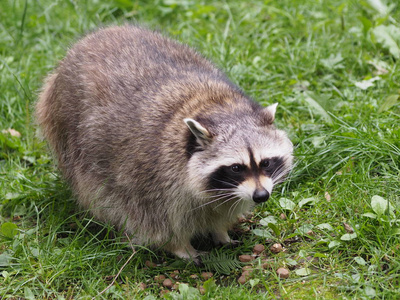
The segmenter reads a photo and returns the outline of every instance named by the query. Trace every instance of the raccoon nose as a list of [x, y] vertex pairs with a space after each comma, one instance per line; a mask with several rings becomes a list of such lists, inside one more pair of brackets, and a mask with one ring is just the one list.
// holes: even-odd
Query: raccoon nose
[[267, 190], [263, 189], [257, 189], [253, 194], [253, 201], [257, 203], [261, 203], [267, 201], [270, 196], [269, 192]]

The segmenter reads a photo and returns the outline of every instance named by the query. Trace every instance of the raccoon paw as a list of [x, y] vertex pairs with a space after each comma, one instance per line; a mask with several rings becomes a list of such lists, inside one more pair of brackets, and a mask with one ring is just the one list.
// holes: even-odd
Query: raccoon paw
[[228, 248], [231, 248], [229, 249], [235, 248], [243, 244], [243, 242], [238, 240], [231, 240], [230, 243], [224, 245]]
[[192, 261], [196, 266], [201, 268], [204, 267], [204, 264], [202, 260], [201, 256], [196, 256], [198, 257], [192, 258]]
[[202, 266], [202, 262], [201, 257], [204, 253], [197, 251], [189, 244], [190, 245], [188, 245], [173, 249], [166, 249], [173, 253], [177, 257], [190, 262], [191, 261], [197, 266]]
[[235, 243], [239, 242], [235, 240], [231, 240], [231, 239], [226, 231], [221, 231], [219, 232], [215, 232], [211, 234], [213, 239], [214, 245], [218, 247], [219, 246], [229, 245], [233, 243]]
[[197, 254], [197, 256], [185, 257], [179, 257], [189, 263], [193, 263], [195, 266], [200, 268], [204, 267], [204, 262], [203, 264], [202, 256], [208, 253], [208, 252], [199, 251]]
[[243, 242], [238, 240], [229, 240], [229, 242], [225, 242], [225, 243], [220, 242], [214, 243], [216, 247], [225, 247], [231, 249], [235, 248], [243, 244]]
[[204, 265], [202, 257], [210, 253], [207, 251], [197, 251], [197, 255], [196, 257], [192, 257], [191, 260], [196, 266], [201, 268], [205, 266]]

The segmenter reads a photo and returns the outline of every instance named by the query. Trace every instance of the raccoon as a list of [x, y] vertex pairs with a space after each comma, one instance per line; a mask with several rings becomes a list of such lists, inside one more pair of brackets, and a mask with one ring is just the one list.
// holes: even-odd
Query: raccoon
[[228, 79], [226, 75], [196, 51], [157, 32], [134, 25], [104, 27], [85, 36], [72, 47], [54, 72], [47, 77], [36, 106], [36, 116], [44, 137], [48, 142], [56, 158], [61, 172], [70, 185], [80, 206], [91, 211], [95, 218], [112, 224], [134, 238], [135, 243], [163, 248], [181, 258], [197, 260], [198, 253], [191, 244], [191, 238], [200, 235], [211, 235], [216, 246], [232, 243], [228, 231], [243, 213], [250, 212], [256, 204], [264, 202], [270, 197], [274, 185], [283, 180], [292, 165], [293, 146], [286, 133], [273, 126], [277, 104], [263, 108]]

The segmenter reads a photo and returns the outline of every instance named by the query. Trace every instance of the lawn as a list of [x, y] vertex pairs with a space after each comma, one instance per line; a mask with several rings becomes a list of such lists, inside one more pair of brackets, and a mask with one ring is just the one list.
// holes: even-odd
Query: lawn
[[[0, 299], [155, 299], [159, 297], [170, 299], [400, 299], [400, 99], [400, 6], [397, 1], [373, 0], [356, 1], [350, 0], [213, 1], [175, 0], [134, 1], [2, 0], [0, 14]], [[200, 268], [158, 250], [154, 251], [129, 243], [125, 236], [106, 224], [101, 224], [79, 208], [57, 169], [45, 143], [37, 137], [37, 128], [33, 119], [33, 107], [44, 78], [56, 65], [76, 39], [100, 25], [138, 23], [161, 31], [196, 48], [219, 66], [249, 95], [264, 105], [279, 102], [276, 125], [288, 132], [295, 146], [296, 164], [288, 180], [277, 188], [268, 202], [256, 208], [253, 214], [233, 231], [243, 244], [233, 249], [215, 248], [204, 260], [204, 267]], [[258, 243], [266, 248], [245, 264], [241, 255], [251, 254]], [[276, 272], [280, 267], [289, 272], [289, 278], [280, 278]], [[199, 247], [208, 248], [208, 241], [199, 241]]]

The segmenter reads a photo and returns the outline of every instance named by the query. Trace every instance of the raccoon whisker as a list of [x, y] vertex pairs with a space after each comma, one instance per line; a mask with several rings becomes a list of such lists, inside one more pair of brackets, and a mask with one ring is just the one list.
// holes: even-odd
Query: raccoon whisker
[[193, 210], [198, 209], [208, 205], [222, 200], [223, 202], [219, 204], [214, 208], [212, 209], [214, 209], [223, 204], [231, 200], [234, 197], [231, 195], [227, 195], [222, 197], [221, 198], [215, 199], [199, 206], [191, 210]]
[[232, 183], [225, 181], [214, 178], [213, 179], [213, 180], [226, 184], [229, 186], [232, 186], [234, 188], [238, 187], [235, 185], [236, 184], [239, 185], [240, 183], [234, 180], [231, 180], [235, 183], [235, 184]]
[[290, 169], [290, 168], [282, 164], [272, 173], [271, 177], [273, 181], [274, 184], [279, 183], [280, 179], [286, 175]]
[[230, 214], [229, 212], [232, 208], [232, 206], [234, 206], [236, 202], [243, 200], [243, 197], [240, 195], [244, 195], [245, 196], [246, 194], [242, 192], [235, 191], [235, 193], [233, 193], [231, 198], [225, 200], [221, 203], [217, 205], [214, 209], [215, 209], [224, 204], [234, 199], [236, 199], [236, 200], [233, 205], [232, 204], [228, 212], [228, 216]]
[[274, 183], [278, 182], [284, 177], [287, 175], [288, 171], [287, 169], [282, 169], [279, 173], [275, 174], [275, 175], [272, 179]]
[[285, 180], [285, 176], [283, 174], [281, 177], [273, 180], [273, 185], [276, 185], [283, 182]]
[[225, 193], [213, 195], [208, 197], [209, 198], [219, 198], [217, 197], [232, 195], [232, 192], [228, 193]]
[[284, 177], [280, 178], [280, 179], [273, 182], [274, 185], [280, 184], [280, 183], [284, 182], [285, 177]]
[[276, 174], [274, 178], [272, 178], [273, 184], [277, 184], [283, 182], [286, 177], [287, 174], [289, 170], [287, 168], [282, 170], [277, 174]]
[[[203, 207], [210, 204], [217, 202], [221, 200], [224, 200], [224, 201], [222, 204], [225, 203], [226, 199], [225, 201], [224, 198], [225, 200], [227, 197], [229, 201], [230, 200], [229, 198], [232, 197], [234, 196], [231, 194], [227, 194], [225, 195], [224, 195], [216, 199], [214, 199], [210, 201], [199, 206], [192, 209], [190, 210], [192, 211]], [[220, 205], [219, 203], [218, 207]]]
[[201, 205], [202, 206], [203, 206], [214, 203], [215, 202], [217, 202], [221, 200], [225, 200], [227, 198], [231, 196], [233, 196], [233, 194], [231, 193], [227, 193], [225, 194], [217, 195], [213, 196], [214, 199], [211, 198], [213, 197], [209, 197], [207, 198], [212, 200], [207, 202], [206, 203]]
[[200, 194], [212, 192], [222, 192], [226, 191], [227, 192], [232, 192], [236, 190], [233, 188], [228, 188], [224, 189], [213, 189], [205, 190], [198, 193]]
[[276, 176], [276, 174], [279, 174], [282, 170], [284, 166], [284, 164], [280, 164], [274, 171], [271, 175], [272, 178]]
[[[234, 189], [219, 189], [221, 190], [214, 189], [216, 190], [209, 190], [209, 192], [213, 192], [217, 194], [213, 195], [207, 195], [206, 197], [207, 199], [211, 199], [220, 198], [220, 197], [232, 195], [235, 191]], [[202, 194], [201, 192], [197, 194], [201, 196], [202, 197], [204, 197], [205, 196], [200, 194]]]
[[233, 214], [236, 208], [239, 204], [240, 203], [242, 202], [243, 198], [239, 197], [231, 206], [228, 211], [228, 215], [230, 219], [231, 218], [233, 217]]
[[242, 191], [235, 191], [233, 194], [237, 196], [239, 198], [243, 199], [249, 196], [248, 195], [248, 194]]
[[217, 205], [217, 206], [213, 208], [214, 210], [218, 208], [220, 206], [234, 199], [238, 199], [237, 198], [235, 195], [231, 195], [233, 196], [225, 200], [221, 203]]
[[233, 195], [230, 192], [229, 194], [227, 193], [225, 194], [219, 195], [215, 195], [218, 197], [213, 197], [215, 198], [210, 201], [205, 204], [210, 204], [218, 201], [223, 200]]
[[277, 173], [272, 177], [272, 181], [275, 183], [276, 182], [284, 176], [285, 176], [286, 172], [283, 170]]

